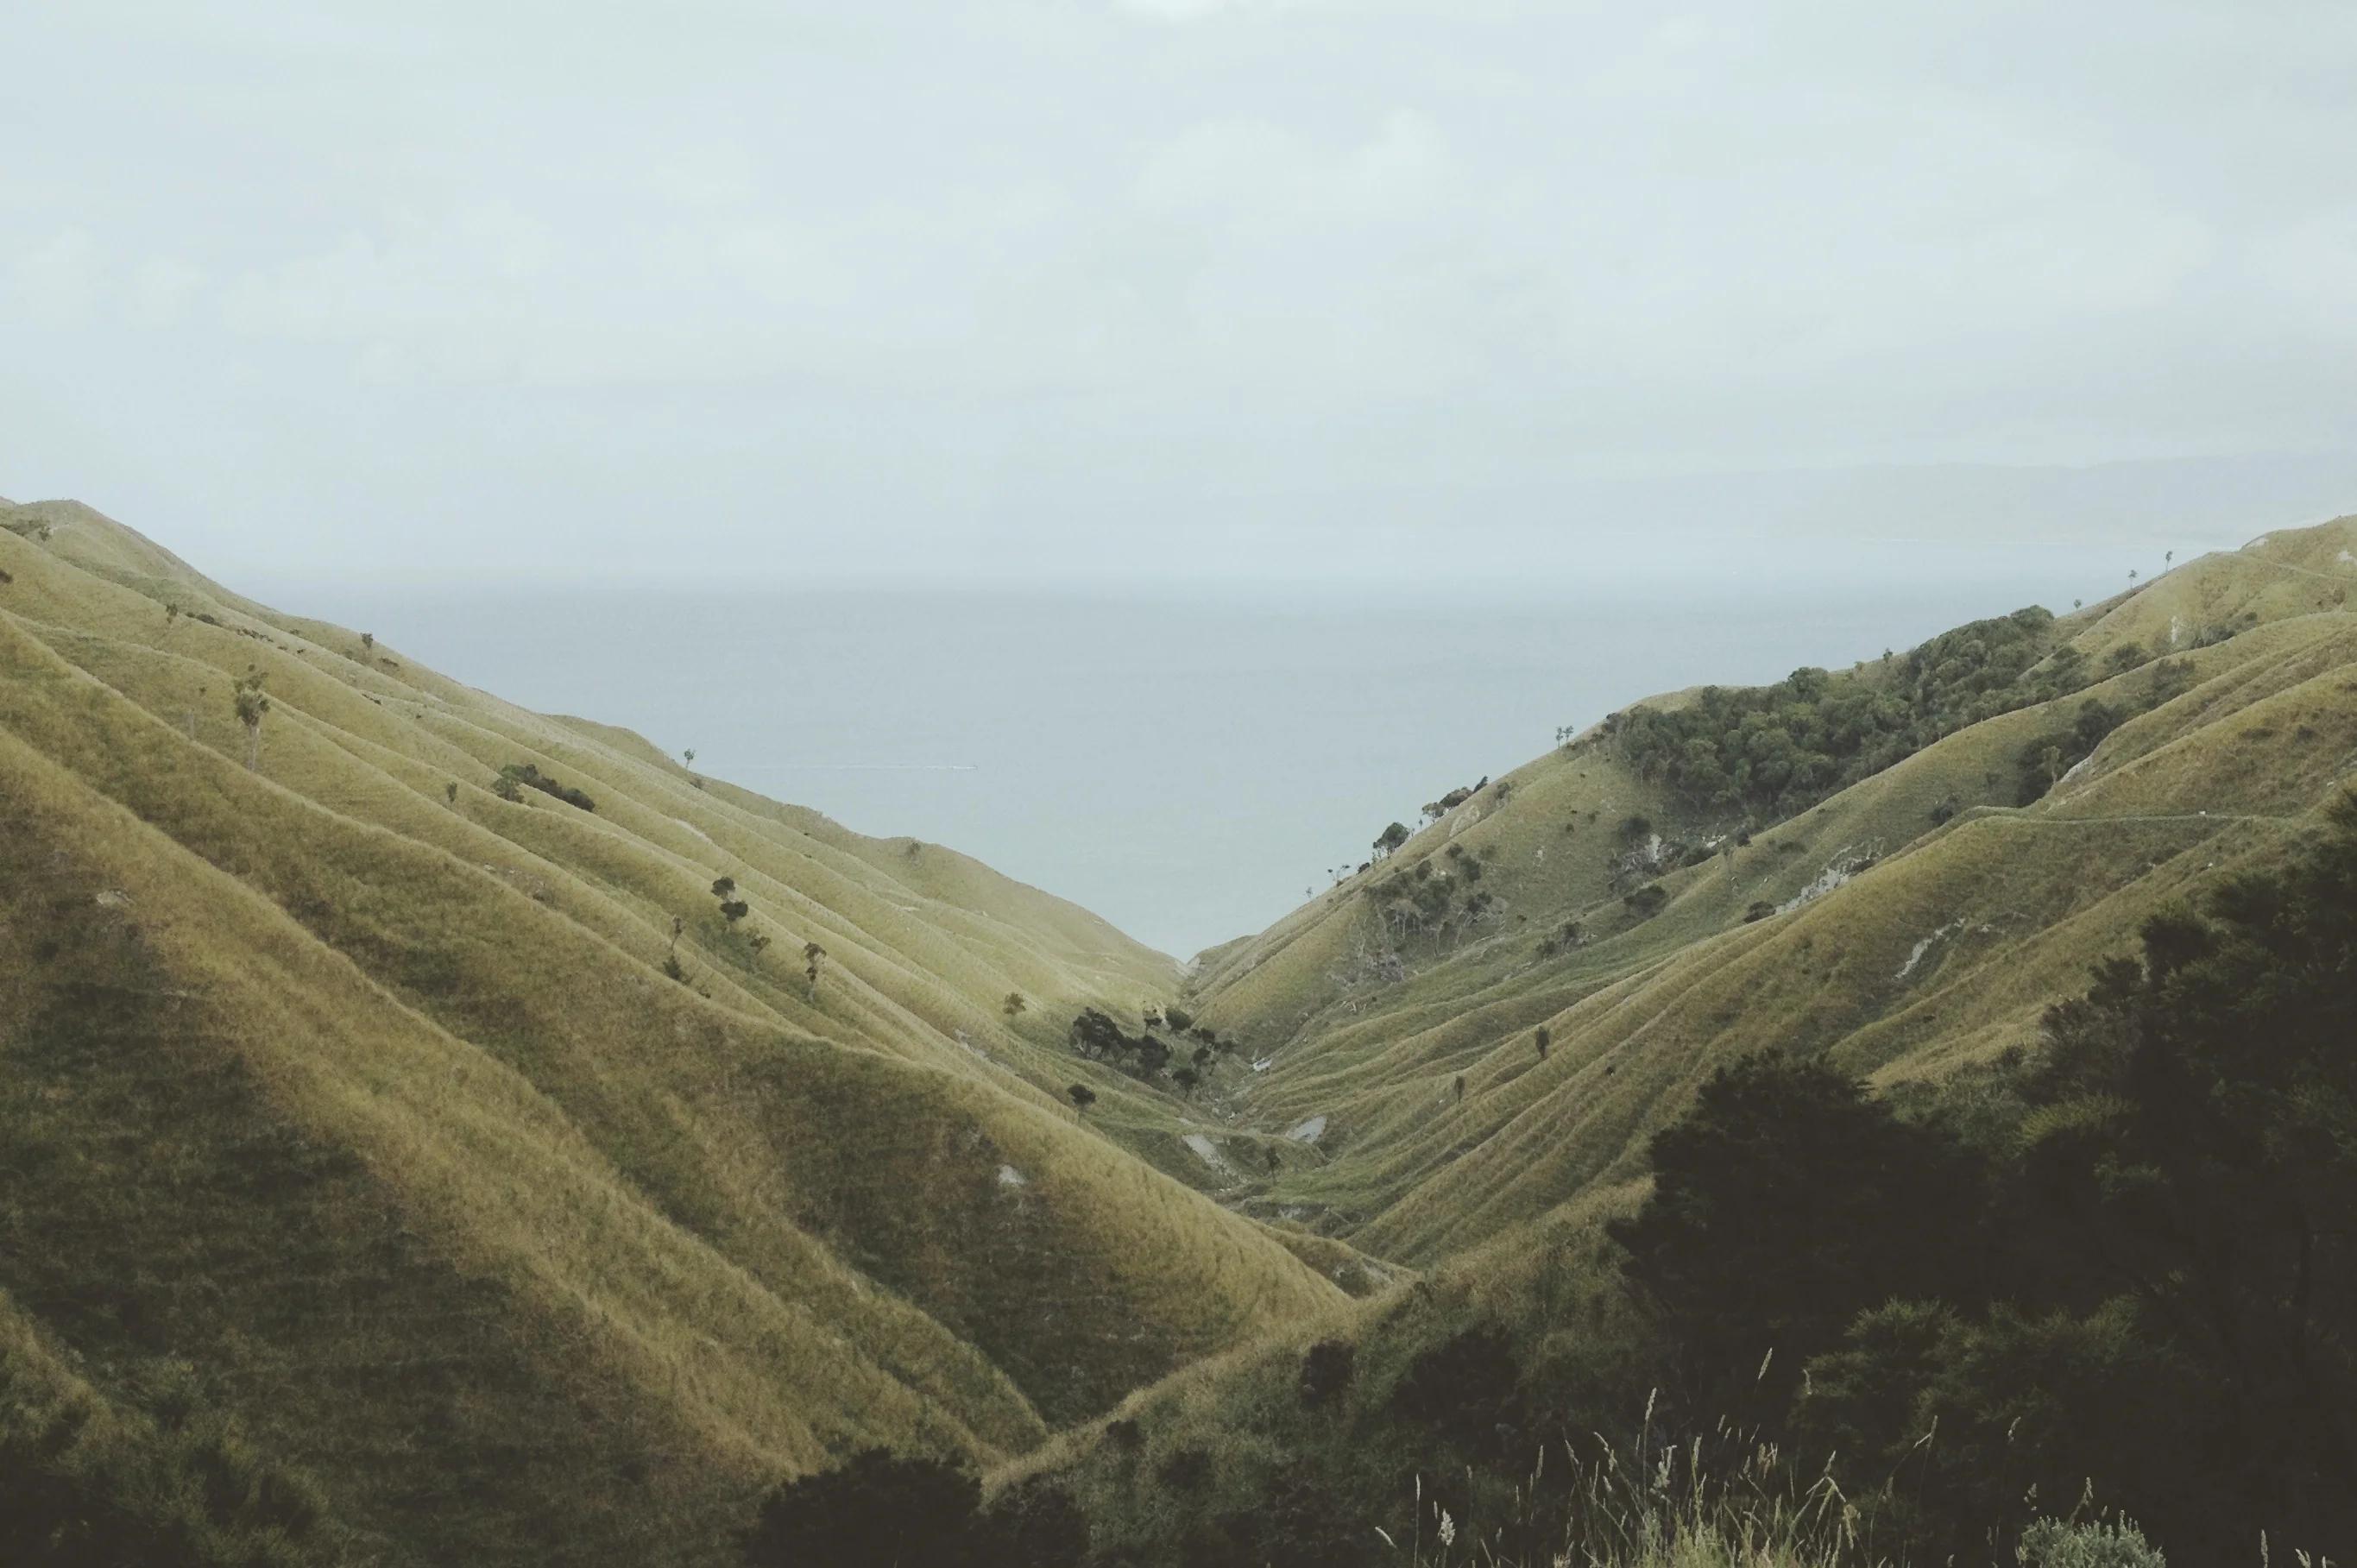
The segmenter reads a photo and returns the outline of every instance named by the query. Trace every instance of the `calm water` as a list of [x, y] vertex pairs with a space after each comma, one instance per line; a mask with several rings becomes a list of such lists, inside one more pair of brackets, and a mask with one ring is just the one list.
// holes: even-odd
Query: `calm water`
[[828, 590], [434, 590], [283, 584], [265, 597], [373, 632], [401, 652], [522, 704], [630, 726], [667, 749], [697, 748], [697, 769], [824, 811], [857, 832], [942, 842], [1102, 914], [1144, 941], [1180, 956], [1265, 925], [1325, 882], [1324, 868], [1359, 861], [1375, 832], [1456, 784], [1506, 770], [1547, 748], [1556, 725], [1587, 723], [1641, 695], [1695, 683], [1770, 681], [1805, 662], [1835, 666], [1907, 646], [1960, 621], [2035, 602], [2060, 607], [2122, 586], [2117, 550], [2007, 548], [2000, 562], [1960, 549], [1930, 562], [1920, 545], [1807, 571], [1719, 556], [1670, 564], [1640, 583], [1498, 598], [1387, 595], [1299, 604], [1270, 596]]

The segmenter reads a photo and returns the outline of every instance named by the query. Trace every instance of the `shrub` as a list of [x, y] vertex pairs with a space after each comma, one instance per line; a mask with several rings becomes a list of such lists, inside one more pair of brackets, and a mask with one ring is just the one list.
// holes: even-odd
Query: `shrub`
[[965, 1543], [980, 1500], [979, 1486], [968, 1473], [931, 1458], [903, 1458], [879, 1447], [861, 1451], [842, 1467], [780, 1485], [765, 1498], [757, 1520], [744, 1539], [744, 1559], [750, 1568], [802, 1568], [814, 1563], [892, 1563], [900, 1568], [957, 1568], [965, 1557]]
[[1499, 1428], [1518, 1425], [1520, 1370], [1508, 1338], [1495, 1326], [1468, 1328], [1419, 1354], [1392, 1395], [1391, 1407], [1395, 1414], [1475, 1446], [1488, 1445], [1499, 1434]]
[[1634, 919], [1641, 921], [1651, 918], [1661, 911], [1668, 901], [1668, 893], [1657, 883], [1652, 883], [1633, 890], [1622, 897], [1623, 906]]
[[1006, 1487], [986, 1509], [969, 1563], [977, 1568], [1080, 1568], [1089, 1547], [1088, 1520], [1068, 1488], [1043, 1477], [1034, 1477]]
[[1326, 1338], [1312, 1345], [1305, 1356], [1299, 1373], [1298, 1386], [1301, 1402], [1307, 1407], [1317, 1408], [1331, 1402], [1349, 1385], [1354, 1376], [1355, 1350], [1351, 1341]]
[[1746, 923], [1753, 923], [1769, 918], [1776, 913], [1776, 905], [1767, 900], [1755, 900], [1748, 908], [1744, 917]]
[[1158, 1468], [1158, 1477], [1165, 1486], [1173, 1490], [1189, 1493], [1200, 1492], [1211, 1478], [1211, 1457], [1208, 1452], [1200, 1448], [1189, 1447], [1174, 1451], [1166, 1457]]
[[1084, 1112], [1098, 1100], [1095, 1092], [1084, 1084], [1074, 1083], [1068, 1086], [1066, 1094], [1077, 1110]]

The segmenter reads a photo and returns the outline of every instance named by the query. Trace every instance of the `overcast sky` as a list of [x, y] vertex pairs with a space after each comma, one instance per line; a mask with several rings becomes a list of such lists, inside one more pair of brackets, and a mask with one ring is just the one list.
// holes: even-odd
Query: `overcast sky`
[[[1696, 8], [1481, 0], [677, 0], [660, 5], [521, 0], [223, 5], [194, 0], [17, 0], [0, 13], [0, 494], [86, 498], [233, 583], [370, 574], [389, 579], [1103, 572], [1292, 569], [1335, 553], [1409, 582], [1481, 526], [1542, 532], [1565, 550], [1613, 529], [1609, 498], [1633, 478], [1921, 463], [2047, 464], [2350, 450], [2357, 435], [2357, 8], [2342, 0], [1895, 5], [1882, 0]], [[1700, 512], [1728, 492], [1668, 489]]]

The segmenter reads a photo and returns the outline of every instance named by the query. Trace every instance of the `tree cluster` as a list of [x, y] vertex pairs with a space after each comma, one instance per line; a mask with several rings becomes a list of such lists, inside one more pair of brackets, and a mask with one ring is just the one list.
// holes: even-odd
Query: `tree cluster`
[[1772, 821], [1797, 812], [1970, 724], [2065, 693], [2088, 682], [2076, 654], [2046, 659], [2054, 636], [2051, 614], [2035, 607], [1953, 629], [1875, 671], [1839, 676], [1807, 667], [1771, 685], [1755, 688], [1705, 687], [1689, 703], [1675, 709], [1640, 708], [1607, 716], [1603, 729], [1623, 757], [1645, 778], [1660, 781], [1697, 810], [1741, 810]]
[[[1190, 1054], [1180, 1059], [1171, 1045], [1149, 1030], [1135, 1036], [1128, 1035], [1114, 1019], [1098, 1008], [1087, 1007], [1075, 1016], [1067, 1035], [1075, 1052], [1090, 1059], [1108, 1063], [1136, 1078], [1150, 1080], [1170, 1069], [1171, 1080], [1189, 1094], [1200, 1084], [1218, 1057], [1233, 1051], [1235, 1043], [1204, 1026], [1194, 1025], [1188, 1030], [1199, 1042]], [[1166, 1012], [1165, 1017], [1174, 1022], [1189, 1016], [1175, 1008]], [[1180, 1065], [1171, 1069], [1175, 1058]]]
[[541, 772], [533, 763], [511, 763], [501, 768], [492, 788], [500, 798], [511, 801], [521, 800], [521, 789], [532, 789], [585, 811], [595, 812], [596, 805], [592, 798], [577, 789], [564, 786], [554, 778]]

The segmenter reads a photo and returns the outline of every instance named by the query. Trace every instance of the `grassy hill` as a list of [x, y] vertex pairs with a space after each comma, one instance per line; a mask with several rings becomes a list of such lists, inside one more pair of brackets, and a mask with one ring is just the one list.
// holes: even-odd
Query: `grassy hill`
[[[1873, 1541], [1801, 1522], [1831, 1478], [1785, 1470], [1726, 1415], [1667, 1432], [1676, 1460], [1654, 1474], [1662, 1329], [1627, 1284], [1606, 1222], [1633, 1215], [1648, 1192], [1648, 1140], [1684, 1113], [1716, 1069], [1773, 1047], [1868, 1080], [1889, 1103], [1937, 1111], [2011, 1147], [2012, 1083], [2041, 1056], [2040, 1015], [2087, 988], [2093, 965], [2134, 950], [2147, 916], [2192, 906], [2238, 871], [2278, 865], [2319, 841], [2325, 812], [2357, 779], [2357, 518], [2195, 561], [2119, 598], [2056, 618], [2025, 614], [2020, 678], [1867, 775], [1783, 814], [1693, 795], [1631, 754], [1625, 711], [1441, 812], [1395, 849], [1265, 932], [1199, 956], [1180, 1004], [1245, 1042], [1256, 1069], [1230, 1102], [1236, 1136], [1288, 1140], [1291, 1158], [1233, 1195], [1241, 1204], [1350, 1242], [1380, 1267], [1415, 1269], [1415, 1282], [1223, 1355], [1132, 1396], [1111, 1424], [1063, 1433], [996, 1477], [1000, 1507], [1050, 1487], [1077, 1499], [1104, 1560], [1181, 1563], [1281, 1543], [1306, 1562], [1372, 1561], [1454, 1516], [1465, 1541], [1441, 1558], [1541, 1563], [1583, 1541], [1599, 1562], [1884, 1562]], [[1900, 655], [1825, 677], [1824, 702], [1896, 689], [1910, 663]], [[2083, 756], [2048, 754], [2093, 702], [2112, 725]], [[1417, 921], [1399, 890], [1446, 881], [1448, 914]], [[1711, 697], [1688, 691], [1637, 705], [1681, 712]], [[2009, 1405], [1996, 1431], [2053, 1415]], [[1728, 1551], [1717, 1531], [1780, 1546]], [[2096, 1419], [2093, 1394], [2067, 1414]]]
[[[2344, 520], [2195, 561], [2117, 599], [2035, 625], [2020, 704], [1957, 728], [1788, 817], [1686, 798], [1601, 725], [1481, 789], [1374, 863], [1260, 935], [1201, 955], [1183, 998], [1199, 1015], [1243, 1038], [1260, 1064], [1236, 1104], [1255, 1129], [1316, 1128], [1315, 1154], [1256, 1187], [1250, 1199], [1401, 1264], [1432, 1264], [1636, 1173], [1642, 1144], [1717, 1065], [1772, 1044], [1825, 1053], [1887, 1085], [1934, 1078], [2024, 1042], [2044, 1005], [2127, 940], [2143, 916], [2226, 866], [2271, 854], [2299, 832], [2357, 759], [2357, 622], [2345, 599], [2357, 576], [2357, 520]], [[2125, 718], [2050, 789], [2031, 754], [2092, 701]], [[1397, 886], [1450, 887], [1450, 918], [1403, 929]], [[1905, 660], [1893, 658], [1828, 676], [1828, 693], [1890, 687]], [[2041, 699], [2035, 688], [2059, 657], [2084, 677]], [[1626, 902], [1657, 886], [1658, 913]], [[1630, 710], [1692, 704], [1684, 692]], [[2026, 770], [2042, 793], [2018, 805]]]
[[[1869, 1080], [1889, 1102], [1970, 1111], [1996, 1069], [2037, 1049], [2040, 1015], [2158, 912], [2297, 851], [2357, 771], [2357, 519], [2272, 535], [2064, 616], [2019, 610], [1873, 661], [1746, 692], [1702, 688], [1640, 702], [1458, 799], [1286, 920], [1180, 965], [939, 844], [874, 839], [712, 779], [594, 719], [533, 714], [437, 675], [362, 634], [253, 605], [87, 507], [52, 502], [0, 510], [0, 1456], [34, 1452], [76, 1509], [203, 1537], [214, 1561], [725, 1562], [761, 1489], [877, 1443], [990, 1468], [1001, 1498], [1052, 1481], [1082, 1505], [1104, 1560], [1168, 1561], [1188, 1538], [1228, 1550], [1265, 1513], [1318, 1540], [1364, 1539], [1431, 1454], [1435, 1380], [1544, 1388], [1586, 1412], [1643, 1406], [1634, 1326], [1602, 1224], [1644, 1201], [1647, 1146], [1719, 1068], [1776, 1047]], [[1202, 1081], [1075, 1055], [1066, 1031], [1090, 1007], [1131, 1031], [1170, 1004], [1190, 1015]], [[1356, 1369], [1325, 1403], [1298, 1392], [1313, 1343]], [[1480, 1423], [1444, 1443], [1480, 1455]]]
[[[1286, 1240], [1153, 1169], [1113, 1138], [1168, 1139], [1176, 1099], [1114, 1086], [1086, 1121], [1067, 1102], [1062, 1027], [1082, 1004], [1135, 1012], [1176, 984], [1176, 967], [1082, 912], [934, 844], [863, 839], [816, 815], [696, 777], [635, 736], [581, 720], [534, 715], [443, 678], [357, 632], [276, 614], [224, 590], [135, 533], [70, 502], [0, 512], [0, 1286], [10, 1305], [9, 1376], [70, 1374], [90, 1399], [136, 1428], [158, 1368], [187, 1368], [211, 1413], [321, 1495], [340, 1551], [380, 1562], [721, 1561], [758, 1488], [874, 1442], [995, 1461], [1168, 1370], [1342, 1300]], [[500, 782], [526, 767], [590, 804]], [[235, 695], [254, 676], [269, 707], [249, 729]], [[749, 911], [731, 919], [710, 884], [726, 875]]]

